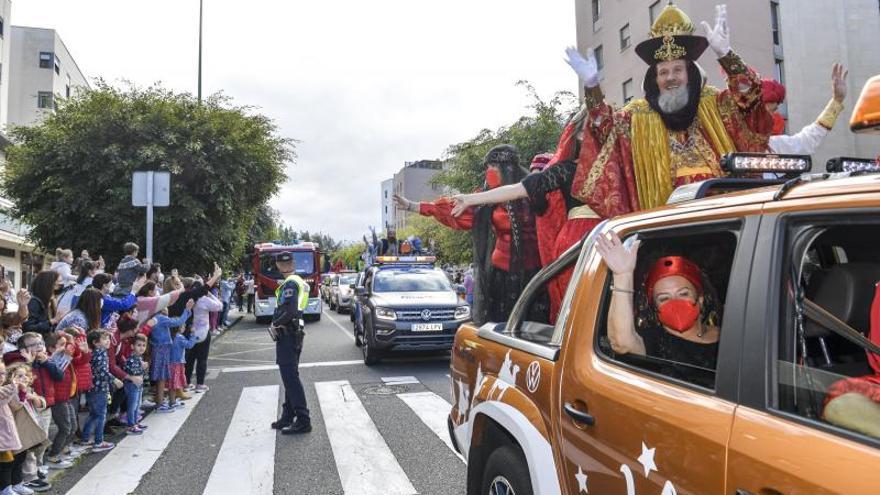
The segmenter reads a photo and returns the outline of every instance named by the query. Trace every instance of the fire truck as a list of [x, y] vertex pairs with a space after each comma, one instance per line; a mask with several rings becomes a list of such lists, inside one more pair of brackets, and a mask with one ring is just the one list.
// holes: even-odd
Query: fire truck
[[276, 306], [275, 291], [282, 277], [275, 264], [274, 258], [277, 253], [287, 251], [293, 255], [295, 266], [295, 273], [309, 284], [309, 301], [304, 313], [304, 319], [320, 320], [322, 311], [322, 302], [319, 296], [320, 280], [321, 250], [317, 243], [296, 241], [292, 244], [283, 244], [279, 242], [267, 242], [255, 244], [251, 257], [251, 266], [254, 278], [255, 298], [255, 315], [258, 322], [267, 322], [271, 320]]

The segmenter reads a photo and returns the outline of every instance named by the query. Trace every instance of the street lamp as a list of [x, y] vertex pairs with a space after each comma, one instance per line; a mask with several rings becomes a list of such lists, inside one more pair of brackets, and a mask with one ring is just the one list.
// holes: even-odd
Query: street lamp
[[199, 31], [198, 74], [198, 102], [201, 103], [202, 99], [202, 20], [203, 4], [203, 0], [199, 0], [200, 4], [199, 15]]

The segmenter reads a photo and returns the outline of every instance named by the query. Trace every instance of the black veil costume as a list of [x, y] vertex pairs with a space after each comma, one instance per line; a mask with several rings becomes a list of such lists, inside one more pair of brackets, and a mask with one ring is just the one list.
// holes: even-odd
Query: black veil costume
[[[511, 232], [509, 272], [492, 265], [492, 254], [495, 249], [496, 237], [492, 219], [493, 212], [499, 205], [493, 204], [476, 206], [474, 210], [472, 228], [474, 271], [474, 302], [472, 316], [475, 325], [481, 325], [487, 322], [506, 322], [523, 289], [540, 268], [540, 262], [534, 218], [527, 199], [523, 198], [501, 204], [506, 211], [510, 221]], [[491, 149], [484, 159], [484, 166], [491, 164], [498, 166], [502, 185], [518, 184], [528, 173], [520, 164], [517, 149], [511, 145], [499, 145]], [[549, 321], [549, 301], [546, 291], [542, 291], [528, 312], [526, 320], [544, 322]], [[484, 183], [483, 189], [488, 191], [489, 185]]]

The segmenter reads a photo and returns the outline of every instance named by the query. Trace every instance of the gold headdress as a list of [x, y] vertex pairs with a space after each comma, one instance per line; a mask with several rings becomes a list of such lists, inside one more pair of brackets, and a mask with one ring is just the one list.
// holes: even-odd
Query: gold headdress
[[689, 17], [670, 1], [655, 20], [650, 31], [650, 38], [637, 45], [635, 49], [637, 53], [647, 64], [652, 65], [659, 62], [681, 59], [696, 61], [708, 46], [708, 42], [704, 36], [694, 35], [695, 29]]

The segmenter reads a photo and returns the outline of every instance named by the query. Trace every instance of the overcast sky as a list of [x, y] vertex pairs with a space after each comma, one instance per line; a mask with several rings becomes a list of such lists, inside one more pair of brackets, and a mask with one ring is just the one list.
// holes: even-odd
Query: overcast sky
[[[236, 104], [254, 106], [277, 122], [281, 135], [299, 140], [297, 162], [288, 166], [289, 180], [271, 203], [285, 223], [299, 229], [327, 232], [337, 238], [358, 239], [368, 226], [380, 224], [380, 183], [402, 167], [405, 161], [440, 158], [448, 145], [470, 139], [482, 128], [497, 128], [526, 113], [527, 96], [514, 82], [527, 78], [544, 98], [559, 90], [577, 91], [577, 79], [562, 60], [565, 47], [575, 43], [574, 0], [447, 0], [443, 1], [393, 0], [363, 1], [349, 0], [204, 0], [204, 39], [203, 94], [224, 91]], [[86, 76], [118, 83], [122, 78], [144, 86], [158, 81], [176, 91], [196, 92], [198, 21], [198, 0], [13, 0], [12, 24], [56, 29]]]

